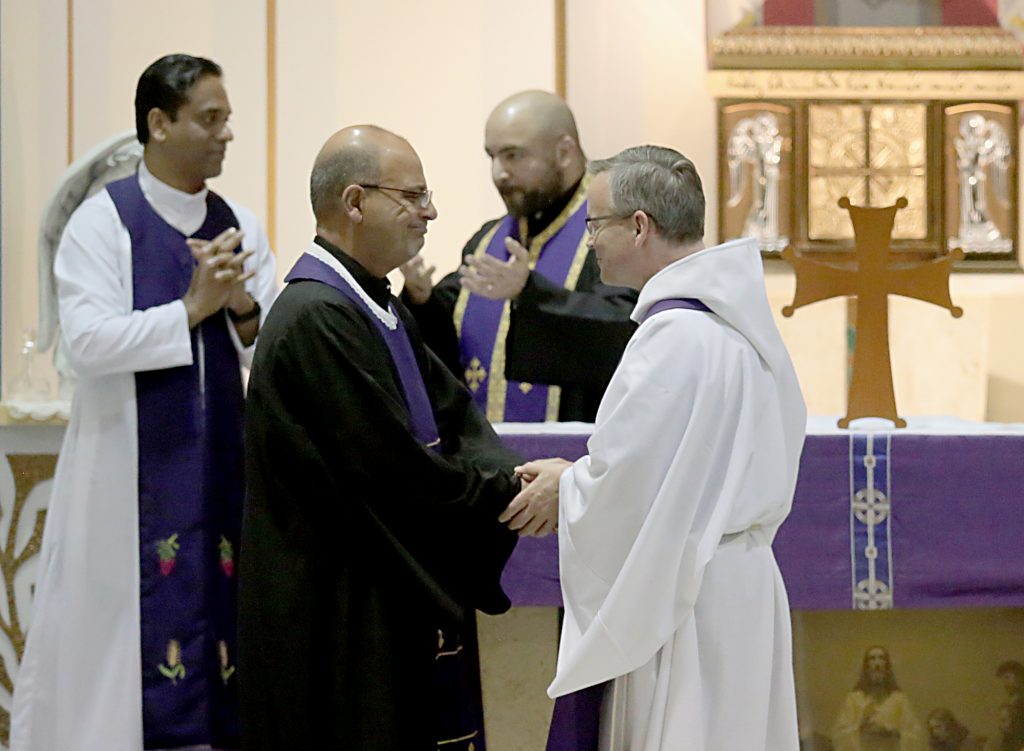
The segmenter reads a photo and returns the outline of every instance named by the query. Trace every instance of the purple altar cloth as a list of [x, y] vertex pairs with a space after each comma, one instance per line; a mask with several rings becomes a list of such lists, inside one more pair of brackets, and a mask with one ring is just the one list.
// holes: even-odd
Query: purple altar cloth
[[[865, 433], [809, 435], [805, 444], [792, 513], [779, 531], [774, 547], [793, 609], [848, 609], [859, 607], [935, 608], [1024, 606], [1024, 434], [939, 435], [895, 432], [871, 433], [875, 446], [875, 487], [883, 492], [892, 516], [874, 532], [878, 565], [886, 576], [865, 585], [858, 571], [869, 556], [864, 554], [867, 543], [854, 512], [864, 462], [855, 458], [854, 446], [865, 439]], [[502, 582], [515, 606], [561, 606], [556, 537], [522, 539], [506, 569]], [[504, 442], [526, 458], [560, 456], [574, 460], [586, 453], [586, 434], [503, 435]], [[883, 599], [857, 601], [858, 581]]]

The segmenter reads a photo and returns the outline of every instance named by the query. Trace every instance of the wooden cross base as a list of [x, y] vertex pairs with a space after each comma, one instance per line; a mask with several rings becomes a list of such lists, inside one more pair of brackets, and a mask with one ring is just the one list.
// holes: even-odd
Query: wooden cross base
[[781, 254], [795, 269], [797, 284], [793, 302], [781, 310], [784, 316], [791, 317], [796, 309], [813, 303], [840, 296], [854, 297], [857, 302], [853, 362], [846, 416], [838, 421], [838, 427], [847, 428], [851, 420], [866, 417], [879, 417], [890, 420], [900, 429], [907, 424], [897, 413], [893, 385], [888, 325], [888, 296], [896, 294], [945, 307], [956, 319], [963, 315], [963, 309], [952, 304], [949, 291], [949, 275], [955, 262], [963, 258], [963, 250], [957, 249], [931, 261], [911, 262], [896, 259], [890, 249], [890, 240], [896, 212], [909, 204], [902, 196], [892, 207], [854, 207], [846, 196], [839, 200], [839, 206], [849, 211], [855, 234], [855, 257], [852, 263], [826, 263], [798, 254], [790, 245]]

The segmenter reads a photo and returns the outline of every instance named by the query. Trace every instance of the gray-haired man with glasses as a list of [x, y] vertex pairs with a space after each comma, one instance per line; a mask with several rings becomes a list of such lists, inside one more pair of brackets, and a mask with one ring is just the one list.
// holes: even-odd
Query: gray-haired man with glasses
[[749, 237], [706, 248], [703, 241], [705, 204], [701, 181], [691, 161], [673, 149], [641, 145], [594, 164], [588, 194], [593, 248], [604, 280], [640, 291], [633, 318], [639, 324], [601, 402], [586, 456], [572, 464], [558, 458], [531, 462], [518, 469], [529, 484], [501, 517], [523, 535], [558, 527], [560, 579], [566, 616], [551, 697], [607, 683], [600, 719], [601, 748], [610, 751], [743, 750], [797, 751], [798, 740], [788, 601], [770, 543], [790, 510], [806, 423], [806, 409], [790, 358], [772, 318], [757, 241]]

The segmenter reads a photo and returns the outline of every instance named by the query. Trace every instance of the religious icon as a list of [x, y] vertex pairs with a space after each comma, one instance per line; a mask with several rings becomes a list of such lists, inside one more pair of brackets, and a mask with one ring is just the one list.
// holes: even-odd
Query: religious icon
[[1020, 667], [1019, 661], [1000, 659], [1005, 655], [1020, 655], [1017, 636], [1024, 622], [1024, 609], [986, 607], [923, 609], [900, 608], [869, 613], [838, 610], [794, 611], [794, 664], [800, 719], [800, 751], [981, 751], [985, 749], [1021, 749], [1024, 745], [1024, 714], [1014, 723], [1015, 696], [1004, 692], [997, 682], [999, 668]]
[[960, 208], [959, 215], [959, 236], [949, 239], [949, 248], [960, 247], [966, 252], [1009, 252], [1012, 248], [1012, 240], [1005, 237], [991, 217], [988, 206], [988, 180], [991, 175], [995, 197], [1004, 203], [1009, 200], [1008, 174], [1011, 166], [1012, 151], [1006, 130], [995, 120], [987, 118], [978, 111], [963, 115], [959, 124], [959, 135], [954, 141], [959, 179]]
[[730, 183], [729, 208], [737, 207], [748, 191], [746, 176], [750, 172], [749, 188], [752, 192], [752, 199], [742, 235], [757, 238], [762, 251], [780, 251], [789, 243], [788, 238], [779, 235], [779, 188], [780, 166], [783, 142], [776, 116], [772, 112], [762, 111], [751, 117], [742, 119], [733, 129], [728, 140], [727, 155]]

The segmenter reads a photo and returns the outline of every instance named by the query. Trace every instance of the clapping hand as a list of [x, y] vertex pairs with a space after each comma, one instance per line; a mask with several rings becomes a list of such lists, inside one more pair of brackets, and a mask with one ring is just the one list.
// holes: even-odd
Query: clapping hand
[[521, 293], [527, 282], [530, 273], [529, 254], [522, 244], [512, 238], [506, 238], [505, 245], [509, 253], [508, 261], [501, 261], [491, 255], [466, 256], [460, 270], [460, 284], [470, 292], [489, 299], [499, 300], [514, 299]]
[[418, 255], [399, 267], [405, 281], [404, 289], [413, 303], [419, 305], [425, 304], [430, 297], [433, 286], [432, 276], [437, 267], [432, 266], [427, 267], [425, 261]]

